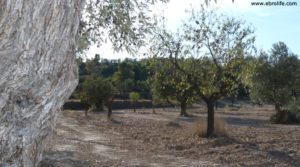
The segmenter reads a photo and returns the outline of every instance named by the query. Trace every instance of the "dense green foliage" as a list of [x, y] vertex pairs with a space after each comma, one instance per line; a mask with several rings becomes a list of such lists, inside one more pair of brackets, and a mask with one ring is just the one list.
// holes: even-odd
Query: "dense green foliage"
[[108, 107], [113, 100], [116, 90], [112, 84], [108, 79], [104, 79], [100, 77], [93, 76], [90, 76], [86, 77], [82, 85], [82, 90], [80, 93], [80, 98], [82, 102], [89, 106], [93, 106], [98, 109], [102, 110], [104, 105]]
[[[174, 102], [174, 101], [180, 103], [181, 109], [181, 116], [185, 116], [189, 115], [186, 112], [187, 105], [192, 103], [196, 101], [197, 97], [195, 93], [195, 91], [192, 86], [187, 80], [188, 79], [186, 75], [182, 75], [181, 72], [176, 69], [173, 65], [171, 61], [171, 59], [158, 59], [157, 61], [156, 59], [154, 66], [155, 68], [154, 73], [151, 79], [152, 97], [154, 97], [157, 101], [155, 102], [159, 104], [159, 99], [163, 99], [161, 101], [165, 100], [169, 103]], [[179, 64], [187, 66], [191, 63], [187, 63], [190, 61], [183, 60]]]

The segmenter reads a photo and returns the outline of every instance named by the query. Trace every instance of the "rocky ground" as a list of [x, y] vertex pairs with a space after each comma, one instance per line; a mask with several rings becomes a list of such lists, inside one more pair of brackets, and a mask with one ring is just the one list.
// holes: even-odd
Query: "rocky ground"
[[244, 105], [241, 109], [236, 109], [225, 107], [216, 111], [216, 115], [225, 121], [227, 136], [208, 139], [195, 136], [193, 132], [194, 123], [205, 118], [205, 108], [198, 108], [190, 109], [189, 112], [192, 116], [183, 118], [178, 116], [179, 112], [174, 109], [157, 110], [157, 114], [153, 114], [151, 110], [138, 110], [136, 114], [129, 110], [118, 110], [113, 112], [113, 121], [107, 121], [105, 113], [89, 113], [89, 117], [85, 119], [83, 111], [79, 111], [65, 110], [58, 115], [56, 128], [44, 153], [44, 158], [39, 167], [94, 167], [131, 166], [148, 167], [152, 166], [175, 167], [184, 166], [188, 167], [215, 166], [276, 166], [280, 167], [289, 166], [293, 167], [300, 166], [300, 125], [278, 125], [270, 124], [268, 120], [271, 114], [273, 114], [273, 110], [269, 105], [262, 108]]

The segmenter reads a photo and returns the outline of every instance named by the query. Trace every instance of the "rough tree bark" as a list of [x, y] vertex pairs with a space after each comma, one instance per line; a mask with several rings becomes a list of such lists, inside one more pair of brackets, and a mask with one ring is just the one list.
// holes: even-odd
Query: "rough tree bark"
[[15, 167], [21, 166], [28, 167], [32, 167], [37, 166], [41, 158], [42, 153], [46, 138], [52, 130], [54, 125], [56, 112], [59, 111], [64, 102], [70, 95], [77, 84], [77, 67], [75, 61], [75, 53], [80, 17], [80, 13], [82, 6], [82, 0], [45, 0], [41, 1], [35, 0], [0, 0], [0, 97], [0, 166]]

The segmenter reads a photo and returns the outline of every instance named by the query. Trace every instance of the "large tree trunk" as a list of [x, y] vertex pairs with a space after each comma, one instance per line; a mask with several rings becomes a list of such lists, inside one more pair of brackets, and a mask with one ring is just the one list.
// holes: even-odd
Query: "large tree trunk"
[[208, 100], [206, 101], [207, 107], [207, 115], [208, 113], [207, 118], [207, 133], [206, 137], [213, 137], [214, 135], [214, 101], [210, 100]]
[[77, 84], [77, 67], [75, 61], [75, 53], [80, 17], [80, 11], [82, 7], [82, 0], [0, 0], [0, 92], [1, 96], [0, 101], [0, 166], [15, 167], [23, 166], [26, 167], [36, 167], [41, 159], [42, 152], [45, 145], [45, 140], [52, 130], [54, 125], [56, 112], [59, 111], [64, 102], [71, 94]]

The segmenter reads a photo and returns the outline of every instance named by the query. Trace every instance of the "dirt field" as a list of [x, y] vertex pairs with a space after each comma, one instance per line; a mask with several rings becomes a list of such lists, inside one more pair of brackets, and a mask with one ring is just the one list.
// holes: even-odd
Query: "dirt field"
[[107, 121], [105, 113], [90, 113], [89, 118], [84, 117], [83, 111], [77, 111], [65, 110], [58, 115], [56, 128], [45, 151], [40, 167], [110, 167], [131, 166], [146, 167], [151, 166], [174, 167], [229, 166], [273, 166], [283, 167], [288, 166], [295, 167], [300, 166], [300, 125], [273, 125], [268, 122], [269, 117], [273, 112], [273, 108], [269, 107], [260, 108], [251, 106], [244, 106], [239, 110], [235, 110], [228, 108], [218, 109], [215, 114], [226, 121], [226, 126], [228, 137], [221, 137], [209, 139], [196, 137], [192, 133], [192, 124], [206, 115], [205, 108], [194, 109], [188, 110], [192, 117], [184, 118], [179, 117], [179, 111], [175, 111], [174, 109], [158, 110], [156, 114], [152, 114], [152, 110], [138, 110], [137, 114], [129, 110], [123, 110], [113, 111], [113, 121]]

